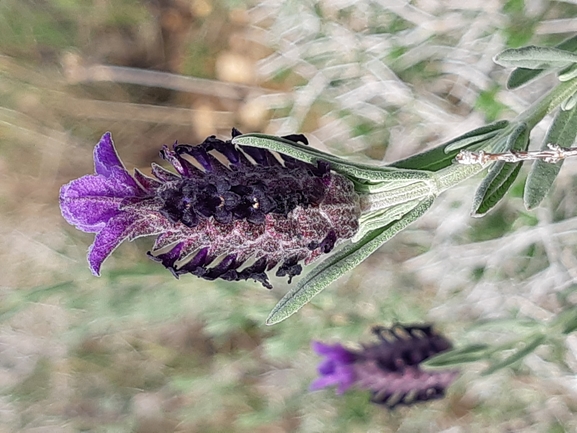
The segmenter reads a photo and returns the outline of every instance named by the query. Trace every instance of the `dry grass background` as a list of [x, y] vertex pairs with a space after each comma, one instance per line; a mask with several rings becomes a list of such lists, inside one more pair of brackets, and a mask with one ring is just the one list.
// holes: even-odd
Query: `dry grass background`
[[[533, 43], [551, 44], [577, 31], [576, 2], [471, 0], [369, 1], [210, 2], [205, 0], [31, 1], [4, 0], [0, 7], [0, 231], [3, 241], [0, 257], [0, 432], [219, 432], [232, 431], [271, 432], [560, 432], [577, 430], [577, 339], [573, 334], [541, 347], [520, 364], [482, 378], [483, 363], [468, 365], [446, 400], [391, 412], [369, 405], [363, 392], [336, 398], [332, 392], [307, 393], [317, 360], [308, 347], [311, 338], [353, 341], [368, 337], [367, 328], [374, 323], [433, 321], [458, 344], [505, 341], [528, 332], [523, 325], [529, 319], [543, 326], [575, 305], [577, 203], [575, 196], [577, 164], [568, 160], [547, 203], [533, 213], [524, 212], [519, 187], [489, 217], [474, 221], [467, 214], [476, 180], [446, 193], [428, 214], [285, 323], [268, 329], [262, 324], [268, 312], [288, 287], [278, 280], [273, 293], [251, 284], [210, 283], [190, 277], [177, 280], [146, 259], [147, 239], [122, 246], [107, 263], [102, 278], [91, 277], [84, 256], [92, 237], [66, 225], [56, 205], [61, 184], [92, 171], [91, 148], [104, 131], [111, 130], [126, 166], [146, 170], [161, 145], [175, 140], [194, 143], [213, 133], [226, 136], [230, 128], [279, 134], [305, 131], [314, 146], [354, 158], [392, 161], [453, 137], [495, 118], [511, 118], [554, 82], [546, 79], [513, 93], [502, 89], [506, 72], [492, 63], [492, 57], [505, 47]], [[544, 123], [534, 136], [538, 141], [547, 127]]]

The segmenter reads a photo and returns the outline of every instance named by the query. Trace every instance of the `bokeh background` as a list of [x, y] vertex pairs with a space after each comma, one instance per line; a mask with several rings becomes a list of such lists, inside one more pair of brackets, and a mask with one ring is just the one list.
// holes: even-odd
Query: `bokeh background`
[[[577, 336], [571, 335], [551, 341], [512, 367], [482, 377], [483, 363], [468, 364], [446, 399], [392, 412], [369, 404], [367, 394], [355, 391], [338, 398], [332, 390], [308, 393], [318, 359], [310, 350], [310, 339], [347, 342], [370, 341], [370, 325], [432, 321], [458, 345], [480, 342], [497, 343], [522, 336], [527, 322], [543, 326], [576, 304], [577, 164], [567, 160], [551, 196], [533, 213], [522, 208], [522, 179], [499, 207], [483, 220], [468, 217], [475, 179], [443, 195], [425, 217], [388, 243], [353, 272], [338, 281], [292, 318], [272, 328], [263, 324], [268, 313], [289, 286], [279, 279], [271, 292], [254, 283], [207, 282], [190, 276], [178, 280], [145, 257], [151, 238], [121, 246], [106, 263], [101, 279], [91, 276], [84, 255], [93, 238], [67, 225], [58, 212], [58, 191], [62, 184], [92, 171], [92, 148], [104, 131], [111, 131], [126, 166], [146, 171], [162, 144], [199, 142], [211, 134], [228, 137], [231, 127], [280, 135], [303, 131], [315, 147], [358, 160], [393, 161], [454, 137], [494, 119], [513, 118], [556, 82], [551, 76], [515, 92], [503, 90], [507, 72], [491, 61], [501, 49], [532, 43], [551, 45], [577, 33], [576, 1], [514, 0], [330, 0], [282, 1], [202, 0], [1, 0], [0, 5], [0, 375], [0, 432], [267, 432], [572, 432], [577, 430]], [[539, 143], [551, 119], [546, 119], [532, 137]]]

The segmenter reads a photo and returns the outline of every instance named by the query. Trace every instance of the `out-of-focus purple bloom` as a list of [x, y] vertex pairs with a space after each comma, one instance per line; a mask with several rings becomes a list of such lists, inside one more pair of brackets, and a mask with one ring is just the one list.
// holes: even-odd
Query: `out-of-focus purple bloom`
[[359, 350], [346, 349], [341, 344], [329, 345], [313, 341], [313, 350], [326, 358], [318, 367], [320, 377], [312, 383], [311, 390], [316, 390], [337, 384], [337, 393], [341, 394], [353, 386], [371, 391], [372, 396], [371, 401], [392, 408], [443, 397], [447, 388], [454, 380], [459, 372], [455, 370], [426, 372], [421, 369], [419, 364], [435, 355], [450, 349], [452, 345], [448, 340], [433, 331], [431, 325], [397, 326], [389, 329], [380, 327], [373, 328], [378, 337], [380, 342], [370, 345], [365, 345]]
[[[188, 273], [210, 280], [218, 278], [229, 280], [254, 279], [271, 289], [266, 272], [278, 267], [275, 275], [292, 277], [302, 272], [301, 262], [309, 263], [322, 254], [330, 252], [338, 242], [352, 237], [358, 229], [360, 212], [359, 199], [350, 180], [330, 170], [329, 162], [319, 160], [315, 166], [284, 155], [276, 156], [267, 150], [244, 146], [236, 146], [211, 136], [198, 146], [182, 145], [164, 146], [160, 155], [175, 168], [176, 174], [153, 163], [152, 178], [135, 169], [134, 176], [130, 175], [118, 157], [110, 133], [105, 133], [94, 150], [95, 173], [72, 181], [61, 188], [60, 205], [65, 219], [82, 231], [97, 233], [88, 254], [88, 261], [92, 272], [99, 276], [102, 263], [123, 241], [151, 235], [158, 236], [149, 256], [162, 264], [176, 276]], [[302, 135], [284, 137], [290, 140], [307, 141]], [[233, 136], [241, 134], [233, 129]]]
[[337, 385], [337, 393], [342, 394], [353, 385], [356, 379], [356, 374], [354, 365], [357, 360], [357, 354], [346, 349], [341, 344], [329, 345], [316, 341], [311, 344], [315, 352], [327, 358], [318, 366], [318, 371], [321, 376], [311, 384], [311, 390], [316, 390], [333, 385]]

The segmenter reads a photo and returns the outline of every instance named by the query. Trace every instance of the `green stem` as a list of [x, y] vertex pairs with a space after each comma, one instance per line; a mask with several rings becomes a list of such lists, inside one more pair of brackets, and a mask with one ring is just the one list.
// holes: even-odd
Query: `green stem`
[[[420, 179], [411, 184], [378, 193], [366, 194], [361, 197], [361, 208], [363, 212], [370, 212], [385, 209], [403, 203], [429, 196], [436, 196], [484, 170], [489, 164], [485, 165], [477, 164], [472, 165], [454, 164], [431, 174], [431, 179]], [[514, 128], [521, 123], [526, 123], [530, 132], [541, 120], [577, 91], [577, 78], [559, 84], [547, 94], [542, 97], [529, 108], [518, 116], [511, 124], [496, 136], [488, 140], [484, 149], [490, 151], [492, 147], [506, 141]]]

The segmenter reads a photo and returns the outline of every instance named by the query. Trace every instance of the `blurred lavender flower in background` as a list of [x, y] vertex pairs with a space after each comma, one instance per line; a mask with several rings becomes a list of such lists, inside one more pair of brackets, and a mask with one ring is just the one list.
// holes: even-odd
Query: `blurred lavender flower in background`
[[[338, 242], [352, 237], [358, 229], [360, 212], [359, 199], [350, 180], [331, 171], [329, 162], [318, 160], [316, 165], [306, 163], [285, 155], [276, 156], [267, 150], [246, 146], [237, 146], [212, 136], [197, 146], [174, 144], [171, 149], [164, 145], [160, 155], [172, 164], [177, 174], [152, 164], [153, 179], [136, 170], [132, 177], [118, 158], [110, 133], [105, 133], [94, 150], [95, 174], [81, 177], [63, 186], [60, 192], [60, 206], [65, 219], [82, 231], [97, 233], [88, 253], [88, 260], [92, 273], [99, 276], [102, 263], [123, 241], [145, 236], [158, 235], [149, 257], [160, 262], [176, 276], [188, 273], [210, 280], [218, 278], [232, 281], [252, 278], [272, 289], [266, 273], [278, 265], [276, 276], [289, 276], [289, 281], [302, 270], [301, 262], [308, 264], [322, 254], [330, 252]], [[300, 134], [282, 138], [306, 143], [306, 138]], [[233, 128], [233, 137], [242, 134]]]
[[451, 349], [452, 345], [447, 339], [433, 331], [431, 325], [419, 325], [407, 326], [397, 325], [391, 328], [376, 327], [372, 330], [379, 337], [379, 342], [372, 345], [364, 345], [361, 350], [348, 349], [339, 344], [329, 345], [314, 341], [312, 346], [316, 353], [326, 358], [318, 367], [320, 377], [311, 384], [311, 390], [316, 390], [337, 384], [337, 393], [342, 394], [353, 386], [371, 391], [372, 395], [371, 401], [392, 408], [401, 405], [407, 405], [443, 397], [447, 388], [455, 379], [458, 374], [457, 370], [436, 371], [428, 372], [421, 370], [419, 364], [440, 353]]

